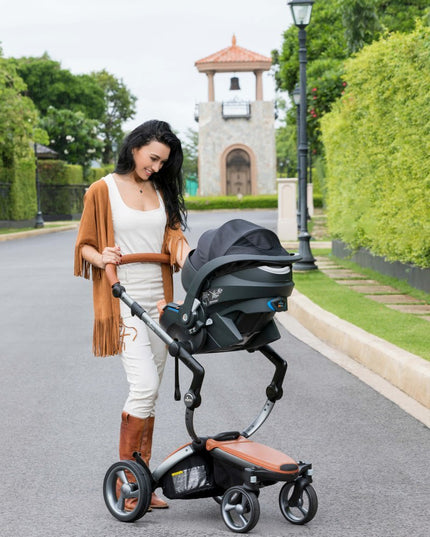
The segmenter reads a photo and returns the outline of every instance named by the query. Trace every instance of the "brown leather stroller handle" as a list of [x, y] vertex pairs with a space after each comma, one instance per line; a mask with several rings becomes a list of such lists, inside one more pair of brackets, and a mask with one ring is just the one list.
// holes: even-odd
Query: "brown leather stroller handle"
[[[122, 256], [120, 265], [141, 262], [154, 262], [161, 263], [170, 264], [170, 257], [168, 254], [154, 253], [138, 253], [134, 254], [127, 254]], [[106, 275], [111, 286], [119, 282], [116, 272], [116, 265], [110, 263], [105, 266]]]
[[108, 280], [111, 286], [112, 286], [117, 283], [119, 283], [119, 280], [116, 273], [116, 265], [112, 264], [113, 263], [108, 263], [105, 268], [105, 272]]
[[154, 262], [170, 264], [170, 257], [168, 254], [154, 253], [136, 253], [134, 254], [126, 254], [122, 256], [120, 264], [124, 264], [140, 262]]

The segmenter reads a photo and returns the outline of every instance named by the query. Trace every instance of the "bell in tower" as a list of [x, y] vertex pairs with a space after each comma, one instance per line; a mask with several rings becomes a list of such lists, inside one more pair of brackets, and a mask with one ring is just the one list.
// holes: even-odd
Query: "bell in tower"
[[240, 90], [239, 82], [239, 78], [235, 76], [232, 76], [230, 82], [230, 91], [233, 91]]

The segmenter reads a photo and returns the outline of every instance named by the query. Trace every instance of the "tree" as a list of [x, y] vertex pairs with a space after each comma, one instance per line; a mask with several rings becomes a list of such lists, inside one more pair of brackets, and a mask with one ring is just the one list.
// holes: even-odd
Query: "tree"
[[423, 19], [423, 22], [428, 22], [429, 8], [429, 4], [428, 0], [376, 0], [376, 7], [380, 22], [384, 30], [388, 32], [397, 32], [408, 33], [414, 30], [417, 19]]
[[[311, 24], [307, 28], [307, 51], [308, 69], [312, 62], [323, 59], [345, 59], [347, 55], [347, 45], [344, 36], [344, 30], [338, 8], [338, 0], [334, 2], [316, 2], [312, 12]], [[281, 50], [272, 52], [272, 57], [275, 70], [275, 80], [278, 89], [287, 91], [291, 94], [299, 79], [298, 36], [296, 26], [291, 26], [284, 34], [284, 39]]]
[[185, 135], [184, 139], [182, 140], [182, 144], [184, 159], [182, 170], [185, 178], [193, 175], [197, 177], [198, 169], [198, 132], [191, 128], [188, 128]]
[[[321, 117], [331, 110], [334, 102], [341, 96], [346, 84], [343, 78], [345, 60], [353, 53], [375, 40], [380, 38], [383, 32], [409, 32], [414, 29], [416, 18], [420, 17], [427, 22], [429, 18], [428, 0], [334, 0], [330, 2], [315, 2], [310, 23], [307, 29], [307, 80], [309, 144], [319, 155], [322, 150], [320, 124]], [[276, 87], [291, 94], [299, 78], [299, 69], [297, 27], [293, 26], [284, 32], [284, 39], [281, 50], [272, 52]], [[295, 123], [294, 115], [288, 117]]]
[[100, 119], [101, 126], [100, 130], [104, 143], [102, 158], [103, 164], [108, 164], [113, 161], [114, 151], [121, 143], [124, 136], [122, 125], [126, 120], [131, 119], [135, 116], [135, 104], [137, 99], [127, 88], [123, 82], [105, 70], [98, 72], [93, 72], [91, 76], [98, 86], [102, 89], [104, 97], [104, 112]]
[[0, 57], [0, 164], [7, 168], [13, 165], [15, 158], [27, 158], [31, 152], [30, 145], [33, 140], [33, 133], [38, 121], [38, 114], [34, 105], [31, 100], [23, 95], [26, 89], [25, 83], [19, 76], [15, 67], [11, 61]]
[[379, 35], [381, 28], [378, 17], [376, 8], [378, 0], [341, 0], [341, 10], [343, 26], [345, 27], [345, 37], [347, 42], [349, 55], [357, 52], [366, 44], [370, 43]]
[[103, 142], [98, 138], [99, 130], [99, 125], [96, 120], [88, 119], [82, 111], [60, 110], [50, 107], [45, 117], [41, 119], [41, 126], [48, 132], [50, 141], [50, 147], [59, 153], [64, 160], [71, 164], [79, 164], [83, 166], [85, 174], [87, 172], [92, 160], [99, 158], [103, 147]]
[[23, 95], [26, 89], [25, 84], [19, 76], [13, 63], [9, 60], [2, 58], [0, 48], [0, 183], [4, 183], [0, 199], [0, 219], [7, 220], [20, 220], [33, 218], [36, 212], [35, 161], [33, 150], [33, 142], [37, 141], [34, 136], [41, 134], [36, 128], [38, 120], [37, 110], [31, 100]]
[[60, 63], [53, 60], [46, 53], [41, 57], [26, 57], [15, 59], [17, 71], [27, 85], [26, 94], [34, 103], [43, 117], [51, 106], [57, 109], [66, 109], [76, 112], [83, 112], [88, 118], [101, 120], [103, 116], [105, 107], [103, 90], [91, 75], [75, 75], [66, 69], [62, 69]]

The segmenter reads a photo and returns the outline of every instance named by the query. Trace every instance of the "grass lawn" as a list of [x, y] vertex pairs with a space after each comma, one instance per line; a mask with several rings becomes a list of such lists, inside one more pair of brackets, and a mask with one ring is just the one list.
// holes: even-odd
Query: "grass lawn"
[[0, 228], [0, 234], [7, 234], [25, 231], [33, 230], [35, 228], [33, 227], [26, 227], [22, 228]]
[[[430, 322], [423, 319], [416, 315], [398, 312], [367, 298], [362, 294], [337, 283], [320, 271], [311, 271], [307, 272], [294, 272], [294, 281], [297, 289], [315, 303], [324, 309], [351, 323], [408, 351], [424, 358], [430, 361]], [[406, 283], [393, 278], [386, 277], [369, 269], [364, 269], [353, 263], [331, 257], [339, 265], [354, 269], [354, 271], [387, 285], [397, 288], [400, 292], [405, 293], [430, 303], [430, 297], [427, 293], [415, 290]], [[320, 258], [322, 254], [328, 254], [328, 251], [314, 250], [314, 255]]]
[[[27, 231], [32, 231], [36, 229], [35, 227], [23, 227], [21, 228], [0, 228], [0, 235], [3, 234], [8, 234]], [[61, 227], [68, 224], [73, 223], [71, 220], [70, 222], [62, 223], [54, 223], [44, 224], [45, 229], [46, 228], [52, 228]]]

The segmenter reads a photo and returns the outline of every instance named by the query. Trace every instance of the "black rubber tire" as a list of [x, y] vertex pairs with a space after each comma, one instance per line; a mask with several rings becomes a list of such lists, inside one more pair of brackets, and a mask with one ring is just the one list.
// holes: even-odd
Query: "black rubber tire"
[[[103, 495], [105, 503], [108, 509], [114, 517], [123, 522], [132, 522], [144, 516], [148, 509], [150, 504], [152, 491], [151, 482], [151, 478], [148, 471], [135, 461], [129, 460], [124, 460], [113, 464], [107, 471], [103, 483]], [[131, 511], [125, 510], [124, 499], [135, 497], [137, 500], [135, 508]], [[117, 481], [119, 477], [123, 484], [120, 495], [117, 499], [116, 488]], [[125, 471], [131, 473], [135, 482], [128, 481]]]
[[318, 509], [318, 499], [314, 488], [309, 484], [304, 487], [302, 494], [299, 500], [299, 505], [295, 506], [290, 505], [289, 501], [294, 491], [295, 482], [291, 482], [285, 484], [282, 488], [279, 495], [279, 503], [280, 509], [283, 515], [290, 523], [298, 525], [303, 525], [313, 519]]
[[221, 511], [222, 517], [227, 527], [232, 531], [236, 533], [246, 533], [252, 530], [258, 522], [260, 515], [260, 508], [258, 499], [255, 493], [247, 490], [239, 486], [235, 486], [228, 489], [223, 496], [221, 506]]

